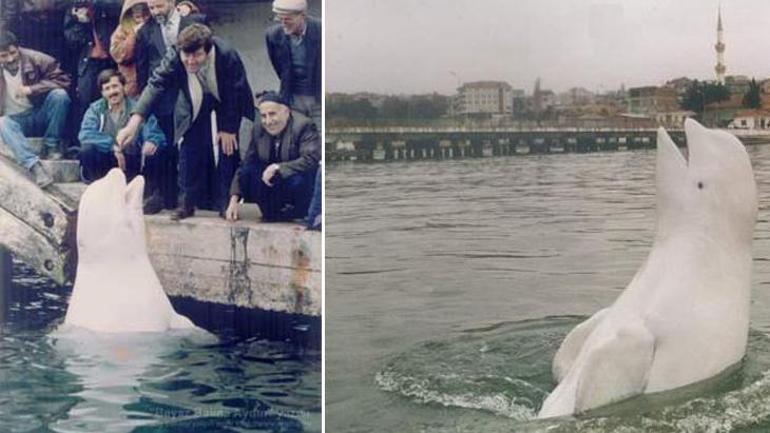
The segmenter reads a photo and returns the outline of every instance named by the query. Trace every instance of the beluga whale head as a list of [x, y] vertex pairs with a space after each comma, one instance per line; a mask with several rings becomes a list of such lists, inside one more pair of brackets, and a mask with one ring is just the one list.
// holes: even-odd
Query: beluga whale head
[[175, 328], [196, 328], [190, 320], [174, 311], [149, 260], [146, 247], [144, 219], [142, 208], [144, 181], [143, 176], [136, 176], [128, 186], [122, 170], [112, 169], [105, 177], [90, 184], [82, 195], [79, 206], [77, 229], [78, 263], [74, 287], [65, 318], [65, 326], [72, 325], [100, 332], [157, 332]]
[[679, 149], [664, 129], [658, 129], [656, 164], [656, 234], [647, 258], [613, 304], [599, 311], [571, 331], [564, 339], [554, 358], [552, 370], [557, 386], [545, 400], [537, 416], [542, 418], [581, 413], [642, 394], [662, 392], [712, 378], [738, 364], [745, 354], [748, 340], [753, 231], [757, 216], [757, 192], [750, 159], [744, 147], [737, 138], [726, 132], [707, 129], [689, 118], [684, 125], [687, 144], [686, 156]]
[[736, 242], [742, 243], [751, 242], [758, 209], [756, 185], [749, 157], [742, 143], [734, 136], [724, 131], [707, 129], [691, 119], [687, 119], [684, 125], [687, 141], [686, 156], [682, 153], [665, 130], [660, 127], [658, 134], [656, 173], [657, 215], [657, 239], [665, 239], [669, 236], [699, 234], [712, 236], [715, 241], [731, 243]]

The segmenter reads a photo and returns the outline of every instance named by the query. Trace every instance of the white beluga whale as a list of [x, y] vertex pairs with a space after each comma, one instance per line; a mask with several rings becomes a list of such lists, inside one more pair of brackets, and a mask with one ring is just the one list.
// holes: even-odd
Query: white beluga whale
[[658, 132], [656, 164], [656, 234], [648, 257], [626, 288], [611, 306], [600, 311], [573, 329], [562, 342], [553, 362], [553, 374], [558, 385], [544, 402], [537, 417], [543, 418], [579, 413], [645, 393], [656, 393], [699, 382], [717, 375], [740, 362], [746, 352], [749, 324], [753, 231], [757, 216], [757, 192], [750, 160], [744, 147], [737, 138], [726, 132], [706, 129], [689, 118], [684, 124], [688, 150], [686, 159], [662, 127]]
[[78, 263], [75, 281], [63, 326], [76, 326], [99, 332], [160, 332], [172, 329], [197, 329], [189, 319], [175, 312], [149, 260], [147, 253], [142, 205], [144, 178], [138, 175], [128, 186], [122, 170], [112, 169], [105, 177], [90, 184], [81, 197], [79, 206], [77, 228]]

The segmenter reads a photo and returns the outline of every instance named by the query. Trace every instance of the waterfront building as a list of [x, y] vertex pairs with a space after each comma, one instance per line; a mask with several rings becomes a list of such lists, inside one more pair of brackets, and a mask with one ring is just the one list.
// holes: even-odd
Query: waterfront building
[[560, 105], [564, 107], [584, 106], [592, 104], [595, 102], [595, 94], [587, 89], [580, 87], [574, 87], [564, 92], [559, 94], [558, 97]]
[[665, 86], [660, 87], [656, 86], [645, 86], [641, 87], [636, 87], [628, 89], [628, 113], [634, 114], [651, 115], [658, 113], [674, 112], [679, 110], [678, 96], [676, 88]]
[[453, 105], [453, 113], [460, 116], [467, 115], [512, 115], [513, 111], [513, 89], [507, 82], [499, 81], [478, 81], [474, 82], [465, 83], [458, 89], [458, 93]]
[[770, 129], [770, 112], [763, 110], [748, 109], [736, 112], [732, 121], [728, 124], [728, 128], [735, 129]]
[[681, 99], [693, 82], [693, 80], [687, 77], [680, 77], [678, 78], [672, 79], [666, 82], [665, 86], [674, 88], [681, 102]]
[[657, 125], [669, 128], [682, 128], [685, 120], [690, 117], [694, 117], [696, 113], [692, 111], [678, 110], [674, 111], [654, 113], [653, 117]]

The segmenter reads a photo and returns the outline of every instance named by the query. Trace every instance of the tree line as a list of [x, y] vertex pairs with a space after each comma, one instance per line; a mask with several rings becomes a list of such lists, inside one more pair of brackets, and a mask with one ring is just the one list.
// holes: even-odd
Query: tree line
[[378, 99], [374, 104], [372, 98], [362, 97], [354, 95], [334, 94], [326, 98], [326, 113], [328, 119], [437, 119], [443, 117], [449, 112], [451, 97], [434, 93], [426, 95], [394, 96], [386, 96]]

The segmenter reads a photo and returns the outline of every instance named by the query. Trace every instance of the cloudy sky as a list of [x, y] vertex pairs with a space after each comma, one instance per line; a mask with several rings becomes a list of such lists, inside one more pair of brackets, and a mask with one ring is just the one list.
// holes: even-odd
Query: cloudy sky
[[[714, 78], [716, 29], [718, 0], [327, 0], [325, 13], [326, 73], [326, 92], [428, 93], [432, 91], [451, 95], [459, 82], [482, 80], [504, 80], [531, 93], [536, 78], [541, 77], [543, 88], [561, 91], [577, 86], [597, 91], [617, 89], [623, 83], [627, 87], [662, 84], [668, 79], [683, 76], [701, 79]], [[721, 0], [727, 73], [770, 78], [770, 0]]]

